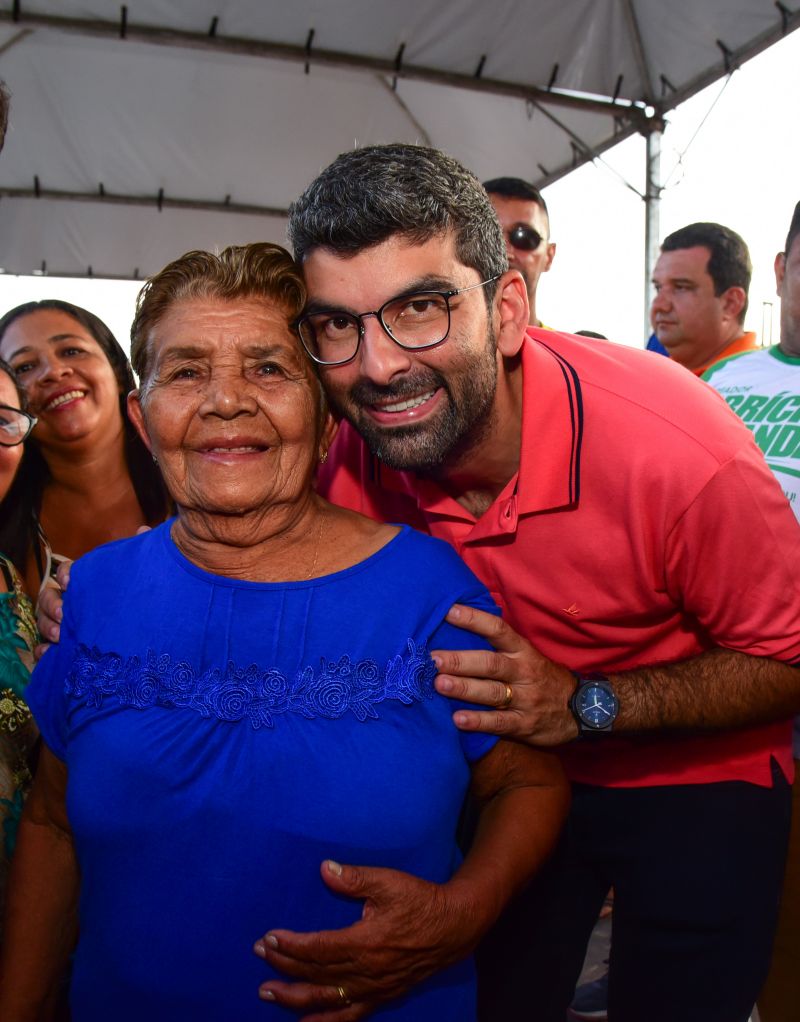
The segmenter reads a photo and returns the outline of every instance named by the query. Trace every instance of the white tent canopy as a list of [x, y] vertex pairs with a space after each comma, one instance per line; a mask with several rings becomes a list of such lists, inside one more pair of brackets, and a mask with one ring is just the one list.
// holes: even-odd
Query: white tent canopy
[[634, 132], [657, 132], [668, 110], [800, 25], [800, 14], [773, 0], [502, 0], [487, 4], [458, 0], [204, 0], [132, 0], [125, 6], [100, 0], [45, 2], [18, 0], [0, 14], [0, 73], [12, 92], [11, 126], [0, 165], [0, 266], [7, 272], [144, 277], [190, 247], [212, 248], [253, 239], [284, 241], [286, 207], [305, 185], [340, 152], [356, 145], [390, 141], [423, 142], [450, 151], [482, 178], [511, 174], [544, 186]]

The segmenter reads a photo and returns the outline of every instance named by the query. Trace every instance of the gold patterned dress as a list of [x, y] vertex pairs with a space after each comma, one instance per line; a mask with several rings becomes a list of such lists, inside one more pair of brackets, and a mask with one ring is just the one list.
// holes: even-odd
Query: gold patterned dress
[[24, 699], [24, 694], [33, 665], [33, 651], [38, 639], [31, 601], [23, 591], [20, 579], [9, 561], [0, 554], [0, 571], [5, 580], [7, 592], [0, 592], [0, 907], [3, 903], [9, 862], [14, 846], [16, 831], [24, 800], [31, 783], [30, 756], [38, 735], [35, 723]]

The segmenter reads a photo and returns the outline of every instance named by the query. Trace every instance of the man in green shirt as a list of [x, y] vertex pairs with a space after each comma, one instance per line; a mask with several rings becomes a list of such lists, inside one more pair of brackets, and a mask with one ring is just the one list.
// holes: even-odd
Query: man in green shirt
[[[784, 250], [775, 259], [777, 293], [781, 300], [780, 339], [776, 346], [732, 357], [716, 364], [702, 377], [719, 391], [751, 430], [770, 467], [780, 482], [796, 516], [800, 522], [800, 206], [799, 202], [795, 208]], [[796, 773], [793, 791], [793, 818], [780, 916], [775, 941], [771, 971], [758, 1005], [762, 1022], [782, 1022], [800, 1014], [800, 971], [796, 968], [800, 954], [800, 765], [800, 718], [796, 718], [793, 745]]]

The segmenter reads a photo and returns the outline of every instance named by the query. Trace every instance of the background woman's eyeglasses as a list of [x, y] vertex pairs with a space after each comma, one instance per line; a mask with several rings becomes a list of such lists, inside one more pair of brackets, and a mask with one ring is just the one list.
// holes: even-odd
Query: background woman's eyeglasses
[[25, 441], [38, 420], [29, 414], [11, 406], [0, 405], [0, 445], [9, 447], [18, 445]]
[[543, 236], [533, 228], [524, 224], [519, 224], [509, 231], [507, 235], [509, 243], [515, 248], [521, 251], [533, 251], [538, 248], [543, 240]]

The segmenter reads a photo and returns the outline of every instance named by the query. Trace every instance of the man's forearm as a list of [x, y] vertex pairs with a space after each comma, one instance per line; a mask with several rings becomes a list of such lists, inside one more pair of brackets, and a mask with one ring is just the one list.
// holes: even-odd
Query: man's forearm
[[[453, 719], [461, 730], [485, 732], [538, 747], [557, 746], [576, 739], [580, 731], [569, 705], [577, 683], [574, 674], [565, 666], [548, 659], [501, 618], [458, 604], [448, 613], [448, 621], [488, 639], [495, 651], [432, 651], [439, 673], [435, 686], [441, 694], [476, 706], [473, 710], [457, 708]], [[800, 667], [719, 647], [682, 661], [608, 674], [619, 700], [619, 713], [612, 728], [616, 732], [645, 732], [671, 730], [720, 730], [786, 720], [800, 712]], [[603, 671], [603, 662], [594, 662], [593, 669]]]
[[715, 649], [683, 661], [659, 666], [645, 667], [609, 676], [619, 700], [620, 708], [613, 731], [646, 732], [660, 730], [715, 730], [760, 724], [787, 719], [800, 712], [800, 669], [778, 661], [723, 649]]

